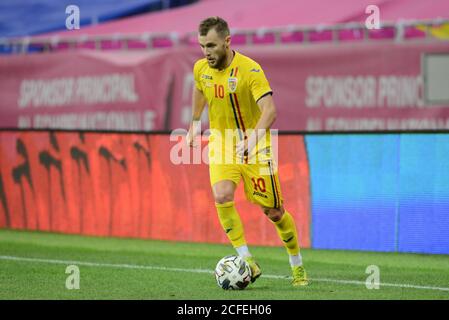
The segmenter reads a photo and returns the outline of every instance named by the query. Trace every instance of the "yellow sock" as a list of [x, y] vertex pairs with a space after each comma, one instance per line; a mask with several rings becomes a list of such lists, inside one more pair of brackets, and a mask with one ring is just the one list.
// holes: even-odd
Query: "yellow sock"
[[295, 222], [292, 216], [285, 210], [284, 214], [280, 220], [274, 223], [278, 234], [284, 245], [289, 255], [298, 255], [300, 250], [299, 248], [297, 232]]
[[244, 232], [243, 225], [241, 221], [240, 217], [236, 209], [233, 201], [221, 204], [215, 203], [217, 209], [220, 222], [223, 228], [232, 244], [234, 248], [246, 245], [246, 241], [244, 236]]

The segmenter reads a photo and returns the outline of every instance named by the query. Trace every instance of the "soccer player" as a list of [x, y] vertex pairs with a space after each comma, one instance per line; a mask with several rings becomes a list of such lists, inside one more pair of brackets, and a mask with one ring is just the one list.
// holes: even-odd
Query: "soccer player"
[[[208, 103], [211, 134], [209, 138], [209, 167], [211, 184], [220, 223], [237, 253], [249, 263], [252, 273], [252, 283], [261, 275], [261, 270], [249, 250], [245, 239], [243, 225], [234, 204], [234, 194], [237, 186], [243, 178], [246, 197], [250, 201], [259, 205], [265, 214], [273, 223], [288, 253], [293, 275], [292, 286], [304, 286], [309, 284], [302, 261], [295, 222], [290, 213], [285, 210], [280, 189], [279, 179], [274, 166], [271, 151], [271, 136], [269, 130], [276, 118], [276, 110], [272, 95], [272, 91], [260, 65], [251, 59], [231, 49], [231, 38], [227, 22], [219, 17], [210, 17], [200, 22], [198, 40], [205, 58], [198, 60], [194, 66], [194, 83], [192, 102], [192, 121], [187, 137], [187, 143], [192, 147], [196, 146], [195, 139], [199, 133], [198, 126], [204, 107]], [[232, 142], [232, 148], [225, 148], [228, 144], [226, 130], [237, 130], [238, 134]], [[223, 161], [223, 157], [237, 161]]]

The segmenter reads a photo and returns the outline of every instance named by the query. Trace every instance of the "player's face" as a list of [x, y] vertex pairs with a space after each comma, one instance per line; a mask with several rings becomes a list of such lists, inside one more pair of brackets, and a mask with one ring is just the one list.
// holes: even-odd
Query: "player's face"
[[226, 61], [227, 48], [229, 47], [230, 37], [228, 36], [225, 38], [221, 37], [216, 31], [215, 29], [210, 29], [206, 36], [198, 36], [198, 40], [201, 47], [204, 55], [207, 59], [209, 67], [218, 69], [222, 69], [225, 65]]

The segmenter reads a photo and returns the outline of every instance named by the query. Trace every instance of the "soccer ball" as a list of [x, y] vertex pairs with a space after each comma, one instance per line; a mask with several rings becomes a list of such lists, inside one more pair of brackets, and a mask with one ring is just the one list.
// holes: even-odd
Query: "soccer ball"
[[251, 281], [251, 270], [249, 265], [243, 258], [233, 255], [223, 257], [217, 264], [215, 270], [215, 276], [218, 286], [225, 290], [242, 290], [248, 286]]

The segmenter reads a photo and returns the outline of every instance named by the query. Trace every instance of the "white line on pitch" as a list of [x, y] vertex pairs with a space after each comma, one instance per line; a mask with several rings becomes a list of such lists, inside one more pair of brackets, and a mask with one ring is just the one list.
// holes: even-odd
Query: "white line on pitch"
[[[81, 261], [47, 259], [10, 256], [0, 256], [0, 260], [20, 261], [55, 264], [90, 266], [93, 267], [105, 267], [116, 268], [137, 269], [154, 270], [167, 271], [182, 272], [203, 273], [208, 273], [212, 275], [213, 271], [205, 269], [190, 269], [166, 267], [127, 264], [119, 264], [101, 263]], [[443, 287], [424, 286], [407, 284], [384, 283], [380, 283], [380, 286], [397, 287], [402, 288], [419, 289], [428, 290], [449, 291], [449, 288]], [[323, 278], [311, 278], [310, 280], [318, 282], [330, 282], [344, 284], [365, 285], [365, 281], [331, 279]], [[263, 277], [273, 279], [289, 279], [290, 277], [275, 275], [265, 275], [264, 273]]]

